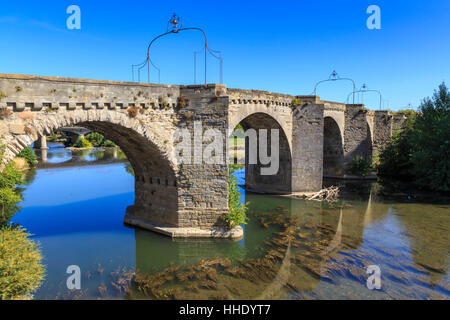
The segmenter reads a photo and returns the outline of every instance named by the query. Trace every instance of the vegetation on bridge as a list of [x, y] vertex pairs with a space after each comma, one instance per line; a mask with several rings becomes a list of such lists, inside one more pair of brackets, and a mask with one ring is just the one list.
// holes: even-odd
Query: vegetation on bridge
[[230, 229], [243, 224], [246, 225], [248, 220], [246, 213], [248, 209], [248, 203], [243, 204], [240, 200], [241, 194], [238, 187], [237, 178], [231, 174], [237, 169], [234, 167], [230, 167], [229, 178], [229, 197], [228, 201], [229, 211], [227, 215], [222, 219], [229, 225]]

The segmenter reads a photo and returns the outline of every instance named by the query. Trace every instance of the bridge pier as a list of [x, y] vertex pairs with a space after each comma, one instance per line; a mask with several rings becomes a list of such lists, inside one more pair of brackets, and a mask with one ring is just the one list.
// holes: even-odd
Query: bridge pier
[[39, 149], [40, 157], [42, 163], [45, 164], [47, 163], [47, 156], [48, 152], [47, 150], [49, 149]]
[[299, 107], [293, 111], [292, 153], [292, 193], [298, 193], [315, 192], [322, 189], [323, 175], [323, 164], [324, 110], [324, 106], [317, 101], [316, 97], [307, 97], [300, 97], [300, 99], [309, 103], [301, 107]]
[[34, 143], [34, 148], [40, 150], [45, 150], [49, 149], [47, 145], [47, 138], [45, 135], [40, 137]]

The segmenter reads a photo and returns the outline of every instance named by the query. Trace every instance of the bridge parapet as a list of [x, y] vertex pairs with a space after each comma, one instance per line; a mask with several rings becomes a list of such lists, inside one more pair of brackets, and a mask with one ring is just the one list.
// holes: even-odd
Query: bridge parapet
[[20, 75], [0, 74], [0, 89], [5, 97], [0, 100], [0, 108], [8, 108], [15, 112], [32, 111], [80, 110], [103, 109], [113, 110], [127, 109], [134, 106], [148, 108], [160, 106], [159, 96], [165, 97], [165, 101], [172, 106], [176, 104], [176, 100], [181, 86], [139, 84], [127, 82], [47, 77], [43, 77]]

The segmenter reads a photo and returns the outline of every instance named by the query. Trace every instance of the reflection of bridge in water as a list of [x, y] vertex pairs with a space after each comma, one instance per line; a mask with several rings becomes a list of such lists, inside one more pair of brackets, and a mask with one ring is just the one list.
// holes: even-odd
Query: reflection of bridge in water
[[37, 168], [41, 169], [64, 168], [71, 167], [90, 166], [117, 163], [128, 163], [128, 161], [119, 148], [115, 147], [113, 148], [99, 148], [84, 150], [76, 150], [72, 151], [64, 148], [42, 149], [37, 149], [36, 152], [39, 162]]
[[[320, 261], [318, 272], [323, 268], [329, 267], [329, 263], [338, 252], [351, 247], [356, 251], [363, 244], [363, 240], [365, 228], [375, 219], [381, 219], [389, 213], [389, 205], [372, 202], [372, 191], [368, 191], [362, 202], [363, 205], [343, 208], [317, 208], [322, 204], [314, 202], [308, 202], [295, 199], [266, 196], [261, 202], [263, 196], [247, 193], [245, 201], [250, 202], [249, 208], [250, 212], [255, 212], [256, 216], [252, 216], [253, 223], [257, 223], [259, 213], [275, 211], [277, 207], [284, 206], [288, 216], [297, 218], [301, 227], [301, 234], [307, 230], [308, 237], [302, 240], [302, 245], [313, 246], [317, 244], [327, 243], [316, 256]], [[136, 244], [136, 268], [141, 272], [153, 273], [157, 271], [152, 269], [155, 259], [161, 262], [161, 268], [176, 265], [189, 265], [197, 263], [202, 259], [227, 258], [235, 257], [244, 261], [248, 258], [260, 258], [263, 253], [259, 248], [265, 246], [263, 236], [258, 239], [253, 239], [250, 225], [244, 237], [245, 245], [239, 242], [227, 243], [221, 249], [221, 243], [216, 241], [182, 241], [160, 242], [166, 247], [159, 256], [154, 256], [154, 252], [160, 251], [160, 243], [153, 238], [158, 236], [137, 230], [135, 234]], [[302, 268], [296, 260], [296, 256], [299, 252], [297, 247], [293, 248], [289, 245], [278, 269], [277, 274], [270, 283], [266, 284], [263, 290], [256, 291], [243, 298], [256, 299], [286, 299], [286, 289], [292, 280], [297, 281], [297, 288], [301, 290], [312, 291], [322, 282], [321, 278]], [[271, 233], [277, 230], [268, 230], [268, 239], [272, 238]], [[246, 280], [242, 278], [241, 285], [246, 286]], [[331, 232], [324, 233], [324, 228]], [[148, 250], [154, 245], [155, 250]], [[279, 213], [273, 212], [274, 216]], [[301, 284], [299, 279], [303, 279]]]

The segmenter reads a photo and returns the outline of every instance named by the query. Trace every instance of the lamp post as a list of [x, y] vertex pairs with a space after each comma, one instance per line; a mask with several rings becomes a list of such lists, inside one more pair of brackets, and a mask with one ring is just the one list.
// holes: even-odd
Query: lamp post
[[132, 80], [134, 83], [135, 79], [135, 68], [139, 67], [137, 71], [138, 71], [138, 82], [140, 82], [140, 70], [144, 65], [145, 67], [145, 65], [147, 61], [147, 60], [148, 59], [144, 60], [145, 61], [141, 63], [136, 65], [132, 65]]
[[[350, 78], [340, 78], [336, 71], [335, 72], [334, 70], [328, 79], [317, 82], [314, 88], [314, 92], [313, 93], [315, 97], [317, 92], [317, 87], [321, 84], [325, 82], [336, 81], [340, 81], [342, 80], [351, 82], [353, 86], [353, 92], [354, 92], [356, 87], [355, 84], [354, 80]], [[355, 101], [354, 93], [353, 96], [353, 105]]]
[[205, 73], [204, 77], [205, 85], [207, 84], [207, 59], [208, 47], [207, 38], [206, 34], [203, 29], [194, 27], [184, 28], [182, 23], [182, 19], [178, 16], [175, 13], [168, 22], [167, 27], [167, 31], [164, 33], [154, 38], [150, 43], [147, 50], [147, 57], [144, 63], [136, 65], [132, 65], [133, 79], [134, 81], [134, 68], [138, 66], [138, 74], [140, 78], [140, 70], [147, 65], [148, 69], [148, 83], [151, 83], [150, 78], [150, 64], [158, 71], [159, 77], [160, 82], [160, 70], [153, 62], [150, 57], [150, 51], [153, 44], [159, 39], [167, 35], [172, 34], [177, 34], [182, 31], [193, 30], [198, 31], [202, 33], [204, 38], [204, 49], [205, 53], [204, 57], [205, 69]]
[[[380, 97], [379, 104], [379, 108], [381, 111], [382, 107], [382, 95], [380, 91], [378, 90], [368, 89], [367, 85], [365, 84], [363, 84], [360, 90], [356, 91], [354, 91], [348, 95], [346, 102], [348, 102], [350, 95], [354, 94], [353, 95], [354, 98], [355, 93], [361, 93], [363, 94], [367, 92], [374, 92], [379, 94], [379, 99]], [[354, 105], [354, 100], [353, 103]]]
[[[220, 84], [223, 84], [223, 61], [222, 52], [217, 50], [214, 50], [209, 47], [207, 49], [210, 55], [219, 60], [219, 64], [220, 72], [219, 74]], [[197, 55], [203, 52], [205, 48], [202, 48], [202, 49], [198, 51], [194, 51], [194, 84], [198, 83], [197, 82], [196, 72], [197, 68]]]

